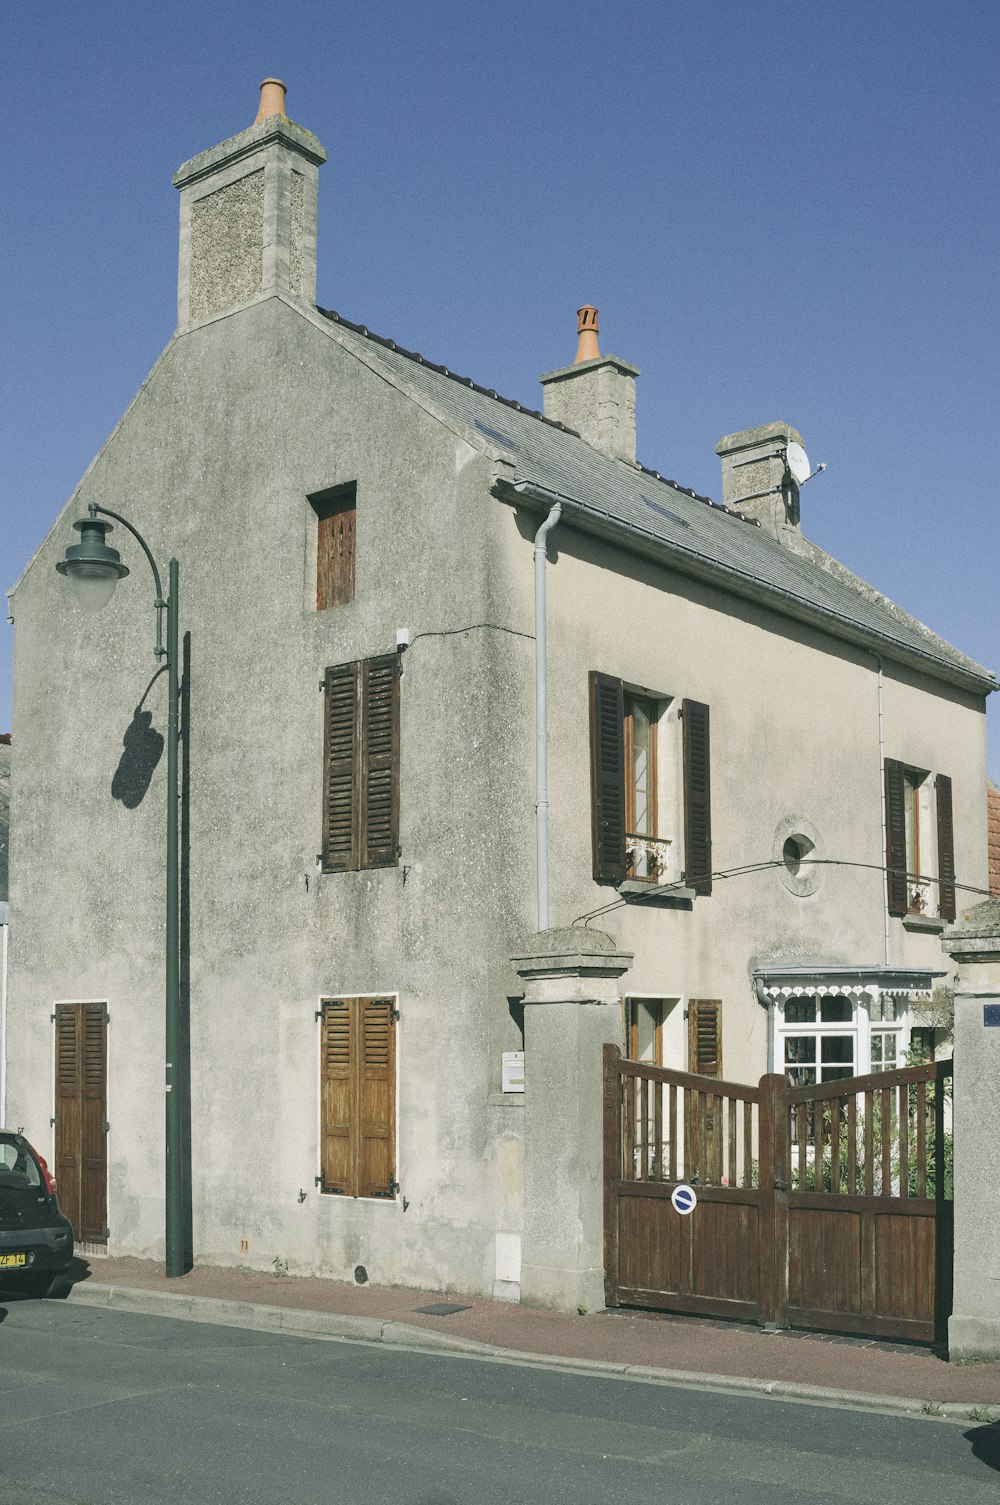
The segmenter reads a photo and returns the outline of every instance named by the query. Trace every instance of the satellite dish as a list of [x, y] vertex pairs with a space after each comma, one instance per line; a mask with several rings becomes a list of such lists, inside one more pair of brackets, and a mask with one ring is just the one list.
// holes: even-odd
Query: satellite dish
[[795, 482], [800, 486], [809, 479], [812, 473], [810, 463], [805, 450], [799, 443], [793, 441], [788, 443], [786, 451], [786, 464]]

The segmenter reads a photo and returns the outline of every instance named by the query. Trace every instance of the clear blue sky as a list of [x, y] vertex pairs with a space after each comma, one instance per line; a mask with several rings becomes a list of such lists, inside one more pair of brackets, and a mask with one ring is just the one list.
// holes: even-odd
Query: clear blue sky
[[[540, 405], [537, 375], [572, 359], [578, 304], [600, 305], [603, 348], [639, 365], [638, 449], [643, 462], [707, 495], [721, 493], [714, 444], [723, 433], [781, 418], [800, 428], [812, 459], [830, 467], [802, 493], [805, 532], [987, 667], [997, 667], [998, 235], [998, 0], [837, 0], [836, 5], [768, 0], [494, 0], [242, 1], [10, 6], [5, 25], [2, 468], [0, 584], [11, 586], [171, 334], [174, 325], [178, 205], [170, 174], [182, 161], [250, 124], [262, 76], [285, 78], [290, 116], [317, 133], [331, 154], [320, 180], [319, 302], [526, 403]], [[0, 730], [10, 725], [11, 629], [0, 624]], [[1000, 704], [991, 704], [991, 769], [1000, 777]]]

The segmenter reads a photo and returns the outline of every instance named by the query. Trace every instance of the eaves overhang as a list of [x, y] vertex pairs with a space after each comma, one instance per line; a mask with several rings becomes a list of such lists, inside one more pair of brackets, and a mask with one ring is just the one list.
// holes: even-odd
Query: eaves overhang
[[984, 697], [999, 687], [995, 674], [969, 661], [969, 669], [899, 640], [891, 634], [860, 625], [815, 602], [673, 542], [669, 542], [638, 525], [562, 494], [522, 475], [511, 481], [501, 479], [496, 486], [498, 496], [512, 491], [514, 500], [525, 500], [545, 509], [558, 502], [582, 530], [649, 557], [656, 557], [682, 573], [726, 588], [733, 594], [769, 607], [778, 613], [826, 631], [833, 636], [900, 662]]
[[933, 990], [934, 980], [947, 975], [946, 971], [927, 968], [902, 968], [878, 964], [869, 966], [827, 964], [817, 961], [788, 961], [757, 967], [751, 975], [761, 1001], [809, 993], [856, 994], [866, 992], [870, 994], [893, 993], [928, 994]]

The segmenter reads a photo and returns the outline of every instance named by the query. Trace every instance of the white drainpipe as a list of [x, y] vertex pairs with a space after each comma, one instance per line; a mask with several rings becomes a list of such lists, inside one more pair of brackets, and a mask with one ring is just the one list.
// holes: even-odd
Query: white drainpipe
[[554, 502], [534, 539], [535, 588], [535, 622], [536, 756], [536, 840], [537, 866], [537, 928], [539, 932], [549, 929], [548, 783], [547, 778], [547, 645], [546, 622], [546, 564], [548, 536], [560, 519], [562, 507], [560, 502]]

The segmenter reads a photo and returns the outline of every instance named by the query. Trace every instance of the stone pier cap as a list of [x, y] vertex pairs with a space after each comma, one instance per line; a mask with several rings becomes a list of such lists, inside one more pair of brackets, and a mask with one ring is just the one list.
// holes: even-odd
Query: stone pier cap
[[941, 938], [942, 947], [959, 963], [963, 961], [982, 962], [1000, 962], [1000, 900], [991, 898], [973, 907], [964, 913], [961, 923], [949, 928]]
[[619, 951], [613, 938], [604, 932], [580, 926], [545, 930], [532, 935], [524, 944], [522, 950], [511, 958], [512, 964], [525, 983], [525, 1003], [561, 1002], [604, 1003], [618, 999], [617, 980], [631, 967], [634, 953]]

